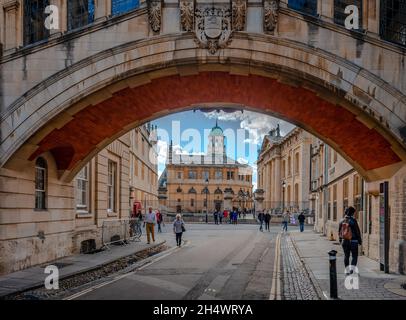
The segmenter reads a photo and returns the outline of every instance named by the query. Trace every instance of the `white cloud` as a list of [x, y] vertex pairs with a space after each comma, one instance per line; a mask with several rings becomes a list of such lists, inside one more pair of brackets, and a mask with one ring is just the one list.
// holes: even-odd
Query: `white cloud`
[[264, 137], [270, 130], [274, 128], [279, 124], [281, 131], [281, 135], [285, 135], [292, 130], [295, 126], [288, 122], [279, 119], [274, 117], [259, 113], [250, 111], [243, 111], [245, 112], [238, 111], [230, 113], [225, 112], [221, 110], [220, 112], [215, 111], [204, 113], [205, 116], [210, 119], [216, 118], [222, 121], [240, 121], [240, 128], [245, 129], [249, 132], [249, 138], [245, 139], [245, 143], [256, 144], [261, 144]]

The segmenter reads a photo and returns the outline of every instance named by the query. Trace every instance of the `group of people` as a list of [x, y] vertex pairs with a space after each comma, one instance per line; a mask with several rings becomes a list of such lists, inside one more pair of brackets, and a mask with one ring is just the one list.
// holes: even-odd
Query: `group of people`
[[[270, 231], [269, 227], [271, 219], [271, 215], [269, 211], [263, 212], [265, 211], [262, 211], [258, 213], [257, 218], [260, 225], [260, 231], [263, 231], [263, 226], [265, 223], [265, 230], [266, 230]], [[289, 211], [282, 213], [282, 227], [283, 231], [287, 232], [289, 223], [295, 224], [295, 216], [291, 215]], [[304, 232], [305, 216], [303, 212], [302, 212], [298, 215], [297, 219], [299, 222], [299, 226], [300, 232]]]
[[[152, 241], [155, 242], [155, 225], [159, 226], [158, 227], [158, 233], [162, 233], [162, 226], [164, 226], [164, 222], [162, 213], [158, 210], [154, 210], [150, 206], [145, 216], [144, 224], [143, 225], [146, 230], [147, 242], [149, 245], [152, 237]], [[184, 222], [182, 219], [180, 214], [177, 214], [174, 222], [173, 223], [173, 231], [175, 234], [177, 246], [181, 246], [182, 239], [182, 235], [185, 230]], [[136, 233], [136, 228], [140, 228], [141, 223], [143, 219], [142, 211], [134, 206], [134, 208], [131, 214], [131, 224], [130, 234], [132, 235]]]
[[245, 220], [245, 218], [247, 213], [246, 209], [242, 210], [233, 208], [230, 212], [229, 210], [225, 210], [222, 212], [219, 210], [215, 210], [213, 214], [214, 222], [216, 225], [224, 223], [223, 222], [223, 220], [231, 224], [236, 224], [238, 223], [238, 219], [241, 218], [241, 214]]

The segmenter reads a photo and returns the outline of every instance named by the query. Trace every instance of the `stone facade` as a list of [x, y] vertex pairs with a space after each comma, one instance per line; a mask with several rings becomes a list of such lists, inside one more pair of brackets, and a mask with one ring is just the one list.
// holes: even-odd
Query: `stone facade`
[[[46, 153], [40, 156], [46, 161], [45, 208], [35, 209], [36, 188], [35, 179], [36, 174], [35, 161], [20, 160], [18, 168], [0, 168], [0, 249], [1, 253], [0, 274], [7, 273], [54, 260], [81, 251], [82, 242], [94, 238], [97, 248], [102, 247], [103, 225], [107, 220], [128, 219], [132, 201], [139, 199], [146, 199], [157, 206], [157, 176], [156, 153], [154, 149], [154, 139], [150, 139], [150, 130], [145, 125], [131, 131], [113, 142], [91, 159], [70, 183], [61, 182], [52, 154]], [[135, 174], [134, 168], [137, 161], [139, 173]], [[133, 139], [138, 136], [138, 145]], [[108, 169], [114, 167], [114, 174]], [[107, 224], [104, 231], [108, 231], [109, 225]]]
[[309, 182], [309, 161], [310, 139], [311, 135], [302, 129], [298, 128], [294, 129], [284, 137], [280, 136], [279, 127], [265, 136], [263, 143], [260, 150], [257, 163], [258, 181], [258, 189], [264, 190], [264, 196], [263, 209], [275, 213], [281, 213], [283, 209], [292, 212], [297, 212], [309, 209], [309, 196], [308, 192]]

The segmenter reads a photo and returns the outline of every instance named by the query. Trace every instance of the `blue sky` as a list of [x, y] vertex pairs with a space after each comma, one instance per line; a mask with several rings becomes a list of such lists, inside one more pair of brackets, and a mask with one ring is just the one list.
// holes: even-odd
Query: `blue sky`
[[151, 122], [158, 127], [158, 173], [161, 174], [165, 167], [167, 148], [171, 140], [173, 140], [174, 149], [189, 153], [203, 153], [207, 151], [207, 138], [210, 131], [215, 124], [217, 119], [219, 125], [223, 130], [227, 138], [227, 156], [236, 160], [247, 163], [253, 167], [254, 171], [253, 183], [256, 187], [256, 171], [255, 162], [257, 158], [257, 151], [260, 147], [264, 136], [273, 128], [280, 123], [282, 135], [284, 135], [295, 127], [291, 124], [276, 118], [249, 111], [239, 111], [228, 113], [221, 111], [204, 112], [198, 111], [185, 111], [167, 116]]

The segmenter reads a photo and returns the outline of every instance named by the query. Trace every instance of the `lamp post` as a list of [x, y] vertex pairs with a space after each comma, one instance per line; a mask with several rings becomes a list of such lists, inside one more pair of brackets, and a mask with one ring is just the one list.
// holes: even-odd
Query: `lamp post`
[[282, 183], [282, 213], [284, 213], [285, 203], [285, 193], [286, 183], [284, 180]]
[[207, 177], [205, 181], [206, 186], [205, 193], [206, 195], [205, 200], [206, 216], [206, 225], [208, 222], [208, 188], [209, 180]]

